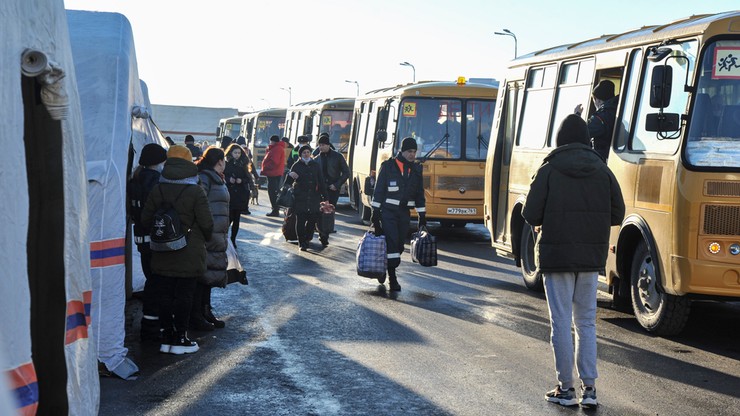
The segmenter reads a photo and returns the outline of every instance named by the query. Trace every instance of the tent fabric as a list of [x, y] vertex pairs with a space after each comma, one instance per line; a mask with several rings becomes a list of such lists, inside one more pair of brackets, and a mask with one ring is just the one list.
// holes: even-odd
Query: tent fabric
[[87, 192], [89, 210], [90, 268], [93, 289], [91, 303], [92, 328], [96, 336], [98, 358], [109, 370], [124, 378], [133, 377], [138, 368], [127, 357], [128, 349], [124, 347], [125, 330], [126, 272], [127, 230], [126, 207], [126, 181], [130, 174], [128, 163], [130, 145], [137, 156], [144, 144], [156, 142], [164, 146], [165, 142], [148, 119], [139, 117], [146, 115], [148, 99], [144, 94], [138, 74], [132, 29], [127, 19], [122, 14], [67, 10], [67, 16], [84, 123], [85, 153], [88, 177]]
[[21, 55], [28, 47], [42, 52], [59, 65], [66, 75], [60, 82], [60, 93], [66, 94], [68, 107], [62, 122], [64, 173], [64, 269], [67, 316], [47, 317], [67, 321], [65, 345], [57, 346], [64, 349], [68, 377], [66, 389], [70, 414], [82, 415], [97, 414], [99, 399], [99, 382], [97, 370], [95, 346], [87, 323], [86, 302], [91, 293], [91, 286], [86, 236], [87, 230], [87, 204], [85, 186], [84, 144], [82, 140], [82, 122], [63, 0], [3, 0], [0, 5], [0, 105], [3, 110], [3, 123], [0, 129], [0, 141], [3, 145], [0, 160], [3, 170], [0, 181], [3, 198], [0, 220], [3, 224], [3, 231], [0, 235], [0, 267], [3, 271], [0, 288], [4, 301], [0, 303], [0, 313], [13, 319], [0, 320], [0, 368], [4, 379], [2, 384], [8, 385], [15, 402], [9, 405], [6, 394], [0, 395], [0, 414], [13, 414], [6, 409], [14, 406], [19, 414], [35, 414], [39, 398], [31, 351], [30, 298], [26, 249], [30, 207], [25, 163], [26, 157], [24, 145], [24, 109], [21, 85]]

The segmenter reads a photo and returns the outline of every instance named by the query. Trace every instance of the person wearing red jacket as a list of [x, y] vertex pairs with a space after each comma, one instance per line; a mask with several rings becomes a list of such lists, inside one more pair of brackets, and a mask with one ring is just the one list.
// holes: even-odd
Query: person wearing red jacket
[[270, 213], [266, 214], [267, 216], [276, 217], [280, 216], [279, 212], [279, 208], [277, 204], [277, 199], [280, 189], [280, 185], [284, 172], [286, 160], [286, 154], [285, 149], [286, 143], [280, 140], [280, 136], [274, 135], [270, 137], [270, 143], [266, 151], [265, 157], [262, 162], [262, 166], [261, 175], [267, 177], [268, 193], [272, 209]]

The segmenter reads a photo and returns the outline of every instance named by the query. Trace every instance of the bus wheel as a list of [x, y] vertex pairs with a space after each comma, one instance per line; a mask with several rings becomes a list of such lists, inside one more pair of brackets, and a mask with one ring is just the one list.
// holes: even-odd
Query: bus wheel
[[541, 273], [537, 269], [535, 254], [535, 248], [536, 234], [532, 227], [527, 223], [525, 222], [522, 229], [520, 244], [521, 271], [524, 283], [528, 289], [536, 291], [544, 291]]
[[679, 333], [684, 327], [688, 318], [690, 309], [690, 302], [686, 297], [667, 294], [662, 289], [658, 280], [658, 271], [646, 243], [642, 241], [637, 247], [633, 256], [631, 269], [632, 303], [634, 313], [640, 325], [650, 332], [659, 335], [674, 335]]

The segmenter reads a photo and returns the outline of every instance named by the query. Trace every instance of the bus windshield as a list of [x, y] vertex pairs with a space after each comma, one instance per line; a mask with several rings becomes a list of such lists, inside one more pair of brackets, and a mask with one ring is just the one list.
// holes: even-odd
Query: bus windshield
[[265, 117], [259, 117], [257, 123], [257, 130], [255, 135], [254, 144], [255, 147], [268, 147], [270, 137], [273, 135], [283, 136], [285, 124], [284, 118], [264, 116]]
[[429, 158], [454, 159], [460, 158], [462, 146], [461, 140], [462, 130], [461, 126], [462, 104], [459, 99], [418, 99], [414, 98], [402, 100], [400, 115], [397, 128], [398, 146], [396, 150], [400, 150], [401, 139], [408, 137], [414, 137], [418, 145], [417, 157], [425, 159]]
[[690, 127], [685, 154], [686, 161], [694, 167], [728, 168], [740, 168], [740, 40], [725, 40], [712, 43], [705, 49], [690, 122]]
[[322, 112], [320, 129], [319, 134], [326, 132], [330, 137], [330, 141], [334, 148], [341, 153], [346, 153], [349, 140], [353, 114], [352, 110], [328, 110]]
[[[417, 157], [421, 159], [452, 159], [485, 160], [486, 156], [494, 112], [494, 100], [469, 100], [465, 104], [459, 99], [429, 99], [414, 98], [402, 100], [397, 132], [399, 151], [402, 138], [411, 137], [416, 139], [418, 146]], [[463, 104], [466, 108], [463, 115]]]

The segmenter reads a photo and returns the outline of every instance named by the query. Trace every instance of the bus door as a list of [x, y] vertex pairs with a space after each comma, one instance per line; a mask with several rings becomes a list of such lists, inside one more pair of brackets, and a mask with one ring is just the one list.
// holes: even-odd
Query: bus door
[[493, 240], [501, 242], [504, 238], [507, 228], [506, 218], [509, 208], [507, 196], [511, 157], [519, 119], [519, 111], [523, 97], [521, 91], [524, 87], [523, 82], [512, 81], [507, 84], [503, 99], [502, 114], [499, 119], [503, 125], [498, 127], [494, 155], [492, 188], [490, 191], [492, 196], [491, 207], [495, 208], [495, 212], [489, 213], [494, 222], [492, 229], [494, 230]]

